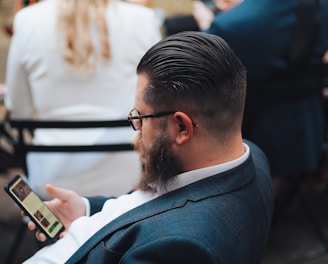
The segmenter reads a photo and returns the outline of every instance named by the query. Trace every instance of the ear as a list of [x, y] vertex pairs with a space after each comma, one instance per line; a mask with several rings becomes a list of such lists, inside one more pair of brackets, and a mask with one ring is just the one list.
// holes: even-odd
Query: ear
[[177, 144], [182, 144], [186, 142], [192, 138], [193, 136], [193, 130], [194, 128], [193, 123], [189, 116], [182, 112], [177, 111], [173, 116], [175, 121], [177, 134], [176, 135], [176, 139], [175, 139]]

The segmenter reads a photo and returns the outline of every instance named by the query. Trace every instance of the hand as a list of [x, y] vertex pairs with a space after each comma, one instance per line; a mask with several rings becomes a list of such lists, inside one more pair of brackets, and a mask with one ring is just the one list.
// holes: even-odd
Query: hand
[[193, 15], [200, 29], [205, 30], [209, 28], [211, 24], [214, 19], [214, 15], [213, 11], [208, 8], [204, 3], [198, 0], [194, 0], [196, 1], [193, 1]]
[[323, 62], [324, 64], [328, 64], [328, 50], [327, 50], [324, 55], [323, 58]]
[[[52, 186], [48, 184], [46, 187], [47, 192], [55, 199], [44, 202], [49, 208], [58, 218], [65, 226], [65, 231], [60, 235], [61, 239], [65, 234], [72, 222], [76, 219], [86, 214], [85, 204], [83, 200], [76, 192], [69, 190]], [[41, 241], [45, 241], [47, 239], [45, 235], [39, 231], [37, 231], [36, 234], [37, 239]], [[31, 220], [28, 223], [28, 228], [31, 230], [35, 230], [36, 228], [35, 224]]]

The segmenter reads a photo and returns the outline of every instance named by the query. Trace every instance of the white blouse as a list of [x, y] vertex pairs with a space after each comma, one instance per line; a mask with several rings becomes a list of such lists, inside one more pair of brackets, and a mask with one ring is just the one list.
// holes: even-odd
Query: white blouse
[[[59, 44], [61, 40], [56, 27], [57, 11], [57, 0], [46, 0], [23, 9], [16, 15], [14, 22], [14, 34], [11, 43], [8, 57], [6, 83], [8, 90], [5, 100], [5, 104], [11, 113], [11, 118], [29, 118], [67, 120], [82, 120], [117, 119], [126, 118], [133, 105], [136, 82], [136, 67], [143, 54], [155, 43], [160, 39], [159, 25], [153, 10], [140, 6], [112, 0], [106, 10], [107, 22], [109, 29], [110, 46], [112, 57], [109, 63], [99, 62], [95, 73], [90, 76], [82, 76], [73, 72], [61, 56]], [[132, 152], [127, 153], [73, 154], [29, 154], [28, 159], [28, 176], [33, 188], [43, 196], [48, 197], [44, 190], [44, 184], [50, 183], [75, 190], [83, 195], [92, 195], [96, 193], [106, 195], [119, 195], [129, 190], [139, 176], [140, 166], [137, 153]], [[68, 131], [55, 131], [51, 133], [36, 132], [35, 141], [45, 144], [60, 143], [77, 144], [86, 140], [91, 144], [106, 141], [116, 142], [127, 139], [132, 142], [136, 134], [129, 128], [122, 128], [110, 133], [106, 131], [84, 131], [80, 133]]]

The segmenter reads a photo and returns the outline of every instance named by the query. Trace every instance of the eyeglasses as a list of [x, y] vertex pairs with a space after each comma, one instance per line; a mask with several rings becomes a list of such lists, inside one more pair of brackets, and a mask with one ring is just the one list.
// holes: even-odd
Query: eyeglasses
[[145, 118], [156, 118], [174, 114], [177, 111], [169, 111], [161, 112], [153, 114], [147, 114], [141, 115], [136, 109], [132, 109], [129, 114], [128, 119], [130, 121], [132, 128], [136, 131], [140, 129], [142, 125], [142, 119]]

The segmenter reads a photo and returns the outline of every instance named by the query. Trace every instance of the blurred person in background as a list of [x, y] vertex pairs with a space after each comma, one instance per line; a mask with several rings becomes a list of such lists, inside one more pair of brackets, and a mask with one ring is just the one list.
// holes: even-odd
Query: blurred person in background
[[[199, 6], [197, 7], [199, 1], [194, 2], [194, 7], [198, 9], [198, 12], [203, 12], [204, 22], [210, 23], [214, 18], [215, 14], [226, 11], [232, 8], [241, 2], [243, 0], [203, 0]], [[196, 31], [201, 30], [199, 26], [193, 15], [176, 15], [172, 17], [167, 17], [164, 21], [164, 27], [165, 35], [169, 36], [176, 33], [184, 31]]]
[[[5, 100], [12, 119], [71, 120], [93, 120], [124, 119], [133, 102], [133, 93], [136, 81], [135, 67], [145, 51], [161, 38], [159, 27], [152, 9], [115, 0], [45, 0], [22, 9], [16, 15], [14, 21], [14, 32], [8, 57], [6, 83], [8, 91]], [[136, 153], [99, 153], [68, 154], [32, 153], [27, 156], [29, 180], [32, 186], [40, 195], [45, 197], [44, 184], [51, 183], [71, 188], [84, 195], [101, 194], [111, 194], [116, 195], [129, 191], [140, 174], [141, 166]], [[129, 128], [122, 128], [110, 132], [106, 130], [97, 131], [91, 130], [79, 132], [65, 131], [35, 131], [35, 141], [41, 144], [78, 144], [82, 141], [92, 144], [106, 142], [133, 141], [134, 137]]]
[[202, 2], [195, 0], [193, 13], [201, 30], [211, 34], [215, 34], [226, 40], [245, 65], [248, 73], [248, 86], [243, 129], [244, 137], [251, 140], [260, 146], [268, 157], [273, 177], [274, 188], [277, 194], [289, 180], [301, 179], [316, 171], [320, 165], [321, 150], [324, 140], [324, 132], [325, 120], [323, 110], [323, 59], [324, 53], [328, 48], [328, 0], [288, 0], [265, 0], [261, 1], [251, 0], [245, 0], [236, 7], [226, 12], [209, 17], [208, 12], [203, 12], [206, 8]]
[[212, 0], [204, 1], [194, 0], [193, 3], [193, 9], [194, 17], [199, 28], [199, 29], [203, 30], [204, 29], [208, 29], [215, 18], [215, 16], [223, 12], [227, 11], [231, 9], [243, 1], [244, 0]]

